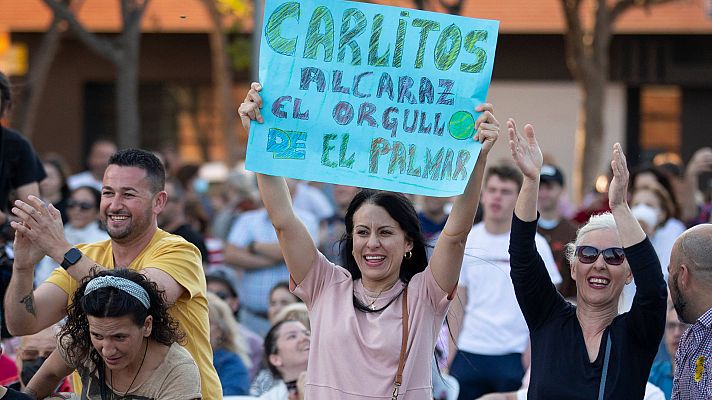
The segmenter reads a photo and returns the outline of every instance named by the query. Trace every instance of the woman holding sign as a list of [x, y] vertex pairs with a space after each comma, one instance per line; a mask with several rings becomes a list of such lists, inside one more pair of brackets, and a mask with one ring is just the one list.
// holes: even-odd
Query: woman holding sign
[[[283, 254], [291, 276], [290, 289], [306, 303], [309, 309], [312, 331], [305, 397], [315, 399], [432, 399], [431, 365], [436, 338], [456, 290], [466, 240], [476, 212], [487, 155], [498, 137], [499, 125], [492, 112], [492, 104], [481, 104], [474, 109], [480, 114], [475, 123], [476, 133], [473, 138], [482, 143], [481, 152], [463, 194], [455, 198], [451, 214], [428, 263], [424, 241], [413, 205], [401, 194], [362, 189], [354, 198], [345, 215], [346, 234], [341, 245], [343, 267], [332, 264], [318, 251], [301, 221], [295, 216], [286, 184], [282, 177], [256, 174], [262, 199], [277, 233]], [[248, 133], [252, 119], [262, 123], [260, 84], [253, 83], [245, 101], [239, 108], [239, 115]]]
[[[567, 245], [566, 252], [571, 264], [571, 275], [576, 280], [578, 306], [574, 306], [565, 301], [557, 292], [536, 249], [534, 239], [537, 226], [537, 197], [542, 160], [542, 155], [531, 125], [524, 126], [524, 135], [517, 132], [514, 121], [510, 119], [508, 126], [511, 154], [525, 177], [516, 205], [512, 225], [509, 248], [512, 280], [517, 298], [530, 331], [531, 343], [531, 378], [528, 391], [528, 399], [643, 399], [648, 375], [664, 331], [666, 312], [666, 287], [655, 251], [627, 204], [628, 169], [620, 144], [614, 144], [611, 165], [614, 176], [609, 189], [609, 204], [612, 212], [594, 216], [578, 230], [575, 242]], [[629, 312], [618, 315], [618, 304], [623, 287], [634, 278], [637, 284], [637, 291]]]

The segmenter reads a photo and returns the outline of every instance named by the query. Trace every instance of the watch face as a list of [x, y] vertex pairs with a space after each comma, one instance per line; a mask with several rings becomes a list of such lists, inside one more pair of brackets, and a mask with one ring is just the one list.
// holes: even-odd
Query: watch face
[[68, 264], [72, 265], [79, 261], [79, 260], [82, 256], [82, 254], [78, 249], [74, 248], [71, 248], [65, 255], [65, 260]]

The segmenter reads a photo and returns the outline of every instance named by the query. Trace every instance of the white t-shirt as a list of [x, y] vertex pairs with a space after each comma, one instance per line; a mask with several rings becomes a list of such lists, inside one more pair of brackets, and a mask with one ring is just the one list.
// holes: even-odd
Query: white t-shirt
[[[472, 228], [467, 240], [459, 284], [467, 289], [467, 299], [463, 324], [458, 340], [458, 348], [466, 352], [484, 355], [501, 355], [524, 352], [528, 344], [529, 332], [525, 321], [516, 299], [512, 282], [510, 278], [509, 245], [510, 233], [494, 235], [487, 232], [483, 223], [479, 223]], [[535, 238], [536, 246], [546, 266], [553, 283], [558, 285], [562, 280], [549, 246], [544, 238], [538, 234]]]
[[334, 213], [334, 207], [325, 194], [319, 189], [310, 185], [305, 182], [298, 182], [297, 190], [292, 200], [294, 208], [299, 208], [308, 211], [318, 218], [319, 221], [331, 217]]
[[670, 259], [673, 246], [676, 240], [686, 229], [685, 225], [680, 221], [671, 217], [665, 224], [657, 229], [650, 240], [659, 258], [665, 280], [667, 280], [668, 273], [667, 269]]

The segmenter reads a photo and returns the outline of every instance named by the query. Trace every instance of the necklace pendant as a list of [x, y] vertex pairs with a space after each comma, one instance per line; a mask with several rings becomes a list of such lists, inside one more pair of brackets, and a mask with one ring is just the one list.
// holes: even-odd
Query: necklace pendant
[[369, 308], [372, 310], [376, 310], [375, 301], [369, 305]]

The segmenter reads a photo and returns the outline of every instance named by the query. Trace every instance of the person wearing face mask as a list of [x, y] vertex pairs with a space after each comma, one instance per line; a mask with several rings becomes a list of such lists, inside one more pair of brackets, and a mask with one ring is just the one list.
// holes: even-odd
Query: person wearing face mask
[[[4, 386], [0, 386], [0, 400], [32, 400], [32, 398], [23, 393], [17, 391], [13, 389], [8, 388]], [[3, 351], [1, 344], [0, 347], [0, 356], [2, 355]]]
[[[661, 185], [654, 182], [650, 182], [644, 185], [636, 187], [632, 193], [631, 200], [631, 204], [633, 208], [640, 205], [646, 205], [654, 209], [657, 217], [656, 222], [653, 228], [653, 233], [650, 237], [652, 243], [660, 260], [661, 265], [666, 266], [669, 262], [673, 244], [676, 238], [685, 231], [686, 227], [677, 217], [675, 204], [669, 192]], [[665, 279], [667, 279], [667, 270], [663, 266], [663, 274]]]
[[[31, 335], [22, 336], [20, 344], [16, 356], [16, 362], [17, 368], [20, 373], [21, 388], [24, 389], [46, 360], [57, 347], [57, 335], [60, 329], [58, 325], [53, 325], [35, 334]], [[65, 377], [54, 392], [68, 392], [72, 390], [68, 379]]]

